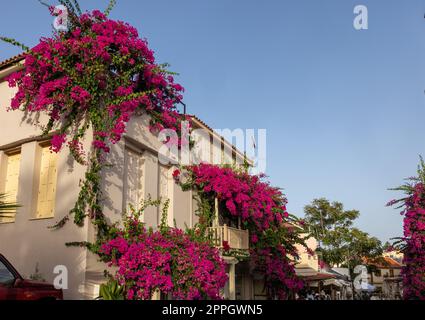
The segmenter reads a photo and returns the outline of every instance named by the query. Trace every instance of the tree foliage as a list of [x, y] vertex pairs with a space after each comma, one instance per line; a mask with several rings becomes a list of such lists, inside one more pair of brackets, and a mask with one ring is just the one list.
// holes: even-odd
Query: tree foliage
[[376, 258], [382, 254], [382, 246], [380, 240], [357, 228], [353, 227], [354, 222], [360, 215], [359, 210], [344, 210], [343, 204], [339, 202], [331, 202], [326, 199], [322, 198], [313, 200], [310, 205], [305, 206], [305, 219], [310, 228], [312, 235], [316, 237], [320, 244], [319, 250], [322, 257], [323, 261], [331, 265], [346, 266], [352, 270], [356, 265], [363, 263], [363, 258]]

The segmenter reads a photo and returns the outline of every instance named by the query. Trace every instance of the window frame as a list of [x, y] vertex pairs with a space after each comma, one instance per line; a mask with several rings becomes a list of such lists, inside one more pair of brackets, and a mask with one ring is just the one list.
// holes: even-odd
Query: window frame
[[[7, 150], [3, 150], [3, 154], [2, 159], [0, 165], [1, 169], [0, 170], [0, 192], [7, 194], [6, 190], [9, 171], [9, 161], [10, 157], [14, 156], [19, 155], [19, 161], [17, 179], [17, 188], [15, 198], [12, 202], [14, 203], [18, 203], [20, 188], [20, 176], [22, 157], [22, 146], [18, 146]], [[0, 218], [0, 225], [5, 224], [12, 224], [16, 222], [16, 212], [10, 217], [6, 217]]]
[[51, 153], [56, 157], [55, 162], [55, 171], [53, 198], [52, 211], [50, 215], [46, 214], [41, 215], [38, 214], [39, 210], [39, 200], [41, 185], [41, 181], [43, 158], [43, 152], [46, 148], [50, 148], [51, 144], [50, 140], [38, 142], [37, 148], [36, 161], [37, 165], [34, 172], [34, 177], [33, 182], [35, 195], [33, 199], [33, 207], [30, 221], [31, 220], [46, 220], [55, 218], [55, 213], [57, 202], [56, 200], [57, 196], [57, 191], [59, 171], [58, 169], [59, 155], [58, 153]]

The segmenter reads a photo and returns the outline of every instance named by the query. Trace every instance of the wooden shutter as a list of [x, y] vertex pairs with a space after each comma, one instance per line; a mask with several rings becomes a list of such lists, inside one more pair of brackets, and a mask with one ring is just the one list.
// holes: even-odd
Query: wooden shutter
[[160, 165], [159, 168], [159, 195], [164, 201], [168, 199], [169, 197], [168, 186], [170, 178], [169, 175], [169, 171], [168, 167], [164, 166], [165, 165]]
[[165, 203], [170, 200], [169, 189], [169, 181], [171, 180], [170, 175], [170, 169], [164, 165], [160, 164], [159, 167], [159, 198], [161, 198], [162, 204], [161, 202], [161, 207], [158, 208], [158, 212], [157, 221], [158, 225], [160, 224], [164, 207], [165, 207]]
[[[8, 156], [7, 163], [7, 169], [4, 192], [7, 196], [6, 201], [12, 203], [16, 203], [17, 199], [19, 184], [19, 175], [20, 169], [21, 153], [16, 153]], [[9, 223], [15, 221], [15, 217], [11, 215], [10, 219], [9, 217], [0, 218], [0, 223]]]
[[143, 185], [142, 180], [142, 164], [143, 166], [141, 155], [129, 149], [126, 149], [125, 154], [125, 210], [129, 210], [129, 205], [132, 205], [136, 210], [140, 208], [140, 204], [142, 199], [142, 189]]
[[55, 201], [56, 193], [57, 171], [57, 154], [51, 152], [49, 147], [43, 147], [41, 154], [41, 159], [40, 170], [38, 196], [36, 218], [50, 218], [54, 217]]

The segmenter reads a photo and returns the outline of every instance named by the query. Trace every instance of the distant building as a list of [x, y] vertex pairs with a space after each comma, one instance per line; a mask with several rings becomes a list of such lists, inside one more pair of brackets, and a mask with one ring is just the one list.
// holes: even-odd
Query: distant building
[[352, 297], [352, 292], [350, 278], [346, 271], [342, 269], [333, 269], [321, 261], [316, 251], [318, 247], [318, 241], [311, 236], [306, 242], [309, 251], [304, 246], [298, 245], [297, 248], [299, 254], [299, 258], [296, 265], [296, 272], [304, 281], [306, 285], [306, 291], [310, 292], [311, 291], [318, 293], [325, 293], [333, 300], [346, 300]]
[[369, 268], [368, 280], [371, 285], [375, 287], [374, 295], [378, 296], [382, 299], [401, 299], [402, 295], [402, 278], [401, 273], [402, 267], [402, 257], [401, 253], [391, 252], [383, 255], [382, 259], [378, 259], [375, 261], [367, 261]]
[[316, 250], [318, 246], [318, 243], [316, 239], [312, 237], [306, 240], [306, 244], [309, 249], [309, 252], [303, 245], [298, 245], [296, 246], [299, 256], [296, 266], [296, 272], [298, 276], [305, 277], [312, 276], [316, 275], [319, 271], [319, 259], [317, 253], [316, 255]]

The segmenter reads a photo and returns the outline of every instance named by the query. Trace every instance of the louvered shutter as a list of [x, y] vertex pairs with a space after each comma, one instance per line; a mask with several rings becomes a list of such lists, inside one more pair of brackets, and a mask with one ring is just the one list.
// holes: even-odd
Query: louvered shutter
[[[7, 196], [6, 201], [10, 203], [16, 203], [17, 199], [19, 184], [19, 176], [20, 168], [21, 154], [17, 153], [8, 156], [7, 165], [7, 169], [4, 192]], [[12, 217], [8, 217], [0, 218], [0, 222], [3, 223], [14, 222], [15, 218], [14, 216]]]
[[40, 167], [39, 186], [36, 218], [49, 218], [54, 217], [55, 201], [56, 193], [57, 171], [57, 154], [51, 152], [49, 147], [44, 147], [42, 150]]

